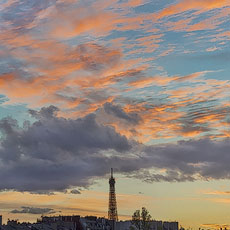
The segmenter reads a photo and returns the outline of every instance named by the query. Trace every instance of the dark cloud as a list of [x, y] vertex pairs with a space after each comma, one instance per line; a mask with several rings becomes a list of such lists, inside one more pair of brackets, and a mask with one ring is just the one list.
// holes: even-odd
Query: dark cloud
[[69, 192], [72, 194], [81, 194], [81, 192], [79, 190], [75, 189], [74, 189]]
[[76, 50], [73, 51], [73, 59], [75, 55], [74, 53], [78, 54], [77, 55], [78, 62], [80, 62], [83, 64], [83, 68], [90, 71], [99, 72], [110, 68], [118, 64], [121, 58], [121, 53], [117, 50], [110, 49], [95, 43], [85, 43], [87, 44], [82, 44], [78, 46], [77, 46]]
[[54, 192], [46, 191], [42, 191], [36, 190], [38, 191], [33, 191], [29, 193], [31, 194], [44, 195], [46, 195], [51, 196], [56, 194]]
[[39, 13], [43, 11], [49, 7], [57, 1], [55, 0], [38, 0], [40, 1], [34, 0], [19, 0], [21, 1], [16, 1], [8, 6], [2, 13], [1, 18], [15, 27], [15, 28], [19, 28], [24, 29], [35, 20]]
[[53, 214], [57, 212], [52, 209], [48, 208], [44, 208], [28, 207], [23, 207], [25, 206], [21, 207], [21, 210], [19, 210], [15, 209], [11, 211], [11, 213], [18, 214], [18, 213], [21, 214], [26, 214], [24, 213], [33, 214]]
[[30, 110], [29, 111], [30, 114], [34, 117], [38, 119], [51, 119], [56, 115], [59, 110], [57, 107], [53, 106], [48, 106], [50, 107], [45, 107], [41, 108], [41, 110], [40, 111]]
[[55, 115], [58, 109], [52, 106], [47, 108], [43, 108], [38, 112], [30, 110], [31, 114], [38, 120], [25, 128], [20, 128], [16, 120], [10, 118], [6, 118], [0, 121], [0, 129], [4, 135], [1, 140], [0, 159], [0, 168], [1, 176], [0, 189], [14, 189], [22, 191], [64, 190], [71, 185], [86, 186], [90, 183], [89, 180], [95, 176], [105, 175], [109, 168], [108, 162], [111, 161], [110, 157], [106, 157], [100, 151], [113, 151], [121, 153], [128, 151], [131, 147], [126, 137], [119, 134], [112, 128], [98, 124], [95, 119], [95, 115], [91, 114], [78, 120], [60, 118]]
[[114, 115], [114, 116], [127, 121], [128, 122], [133, 124], [137, 124], [139, 123], [141, 119], [139, 115], [136, 113], [131, 112], [129, 113], [125, 112], [120, 106], [113, 104], [108, 102], [104, 104], [104, 109], [106, 113]]
[[130, 177], [134, 177], [150, 183], [154, 182], [165, 181], [173, 182], [201, 180], [222, 179], [230, 179], [230, 173], [229, 169], [230, 159], [230, 139], [216, 141], [208, 139], [184, 141], [173, 144], [168, 144], [156, 146], [150, 145], [148, 146], [131, 141], [117, 133], [113, 128], [96, 123], [96, 114], [91, 114], [79, 119], [67, 119], [57, 116], [58, 108], [51, 106], [38, 111], [34, 111], [30, 110], [30, 112], [37, 120], [33, 123], [20, 128], [16, 121], [10, 118], [5, 118], [0, 121], [0, 128], [3, 134], [1, 139], [0, 158], [0, 190], [14, 189], [13, 190], [34, 192], [42, 194], [54, 191], [66, 191], [67, 188], [76, 187], [86, 187], [92, 183], [95, 178], [102, 177], [106, 175], [111, 167], [116, 168], [116, 171], [125, 174]]
[[150, 173], [144, 178], [143, 173], [138, 175], [148, 181], [189, 181], [200, 180], [223, 179], [230, 179], [229, 163], [230, 161], [230, 140], [226, 139], [221, 141], [215, 141], [208, 139], [203, 139], [199, 140], [182, 141], [175, 144], [170, 144], [160, 147], [149, 146], [145, 148], [146, 158], [147, 159], [152, 162], [152, 166], [161, 169], [165, 169], [165, 173], [161, 174]]
[[194, 132], [207, 133], [214, 130], [217, 127], [214, 127], [210, 126], [210, 120], [217, 120], [225, 122], [227, 122], [228, 116], [230, 112], [230, 108], [228, 107], [224, 107], [216, 106], [216, 101], [214, 100], [210, 100], [206, 101], [200, 101], [199, 103], [187, 104], [187, 108], [183, 109], [186, 111], [185, 115], [174, 121], [178, 124], [178, 127], [179, 131], [183, 134], [188, 134]]

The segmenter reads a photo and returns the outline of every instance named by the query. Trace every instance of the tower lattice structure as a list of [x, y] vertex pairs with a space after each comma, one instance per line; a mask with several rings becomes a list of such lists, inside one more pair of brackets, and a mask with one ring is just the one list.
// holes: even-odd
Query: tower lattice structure
[[110, 189], [109, 194], [109, 203], [108, 218], [109, 220], [118, 221], [117, 206], [116, 200], [115, 185], [115, 178], [113, 176], [113, 168], [111, 168], [111, 176], [109, 180]]

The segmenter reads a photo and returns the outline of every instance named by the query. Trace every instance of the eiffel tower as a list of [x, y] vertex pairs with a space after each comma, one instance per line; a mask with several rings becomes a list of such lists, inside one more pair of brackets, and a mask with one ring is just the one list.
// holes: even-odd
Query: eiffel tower
[[109, 194], [109, 204], [108, 215], [108, 219], [113, 221], [114, 225], [113, 223], [113, 229], [115, 226], [115, 222], [118, 221], [117, 206], [116, 201], [115, 184], [115, 178], [113, 176], [113, 168], [111, 168], [111, 176], [109, 180], [110, 189]]

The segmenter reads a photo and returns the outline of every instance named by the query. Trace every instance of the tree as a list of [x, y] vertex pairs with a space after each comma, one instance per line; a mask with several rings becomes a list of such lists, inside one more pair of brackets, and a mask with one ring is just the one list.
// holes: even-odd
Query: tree
[[148, 211], [148, 210], [144, 207], [143, 206], [141, 212], [140, 210], [136, 210], [132, 216], [132, 220], [131, 222], [133, 226], [131, 226], [130, 230], [134, 230], [136, 228], [138, 230], [150, 230], [150, 226], [151, 216]]
[[132, 225], [133, 225], [136, 227], [131, 226], [131, 229], [129, 230], [134, 230], [136, 228], [137, 230], [141, 230], [141, 217], [140, 210], [136, 210], [132, 216], [132, 222], [131, 220]]

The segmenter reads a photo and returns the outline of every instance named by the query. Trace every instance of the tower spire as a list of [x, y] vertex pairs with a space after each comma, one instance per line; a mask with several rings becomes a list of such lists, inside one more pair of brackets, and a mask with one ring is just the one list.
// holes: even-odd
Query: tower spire
[[113, 168], [111, 168], [111, 178], [113, 178]]
[[116, 200], [115, 185], [115, 178], [113, 176], [113, 168], [111, 168], [111, 176], [109, 180], [110, 189], [109, 194], [109, 203], [108, 218], [109, 220], [113, 220], [114, 222], [118, 221], [117, 208]]

